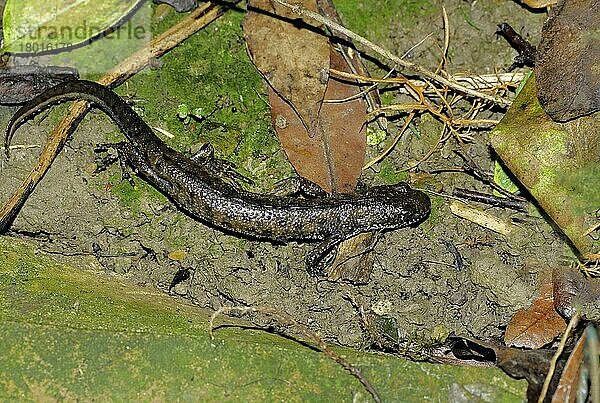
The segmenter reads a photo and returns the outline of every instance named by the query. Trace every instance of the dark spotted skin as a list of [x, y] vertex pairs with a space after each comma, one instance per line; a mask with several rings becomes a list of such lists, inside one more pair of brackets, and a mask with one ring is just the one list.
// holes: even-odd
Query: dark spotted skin
[[83, 99], [90, 101], [110, 116], [123, 132], [127, 141], [114, 145], [122, 158], [141, 176], [168, 197], [180, 208], [196, 218], [216, 227], [245, 236], [276, 241], [322, 241], [306, 258], [309, 271], [316, 272], [322, 269], [324, 257], [342, 241], [363, 232], [395, 229], [419, 223], [427, 217], [430, 211], [430, 201], [427, 195], [402, 183], [396, 185], [374, 187], [359, 195], [338, 195], [322, 198], [285, 197], [259, 194], [246, 191], [232, 184], [217, 174], [215, 167], [223, 162], [209, 156], [202, 159], [189, 158], [167, 146], [152, 130], [117, 94], [101, 85], [87, 81], [72, 81], [56, 86], [30, 101], [17, 111], [8, 125], [5, 144], [7, 148], [16, 129], [27, 119], [50, 105], [64, 100]]

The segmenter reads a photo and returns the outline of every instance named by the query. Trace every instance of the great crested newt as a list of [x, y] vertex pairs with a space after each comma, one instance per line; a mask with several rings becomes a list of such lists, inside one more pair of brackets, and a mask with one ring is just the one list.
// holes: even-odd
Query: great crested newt
[[17, 111], [8, 124], [5, 141], [6, 152], [16, 129], [32, 116], [54, 104], [67, 100], [86, 100], [107, 114], [118, 126], [127, 140], [113, 145], [120, 157], [140, 176], [170, 199], [180, 208], [195, 218], [220, 229], [249, 237], [274, 241], [321, 241], [306, 257], [307, 268], [312, 275], [321, 274], [340, 242], [364, 232], [388, 230], [414, 225], [422, 221], [429, 215], [431, 206], [430, 199], [425, 193], [411, 188], [405, 183], [373, 187], [361, 194], [337, 195], [315, 198], [271, 195], [249, 192], [223, 178], [221, 170], [223, 161], [215, 158], [208, 152], [198, 158], [190, 158], [166, 145], [123, 99], [111, 90], [97, 83], [81, 80], [74, 80], [57, 85], [28, 102]]

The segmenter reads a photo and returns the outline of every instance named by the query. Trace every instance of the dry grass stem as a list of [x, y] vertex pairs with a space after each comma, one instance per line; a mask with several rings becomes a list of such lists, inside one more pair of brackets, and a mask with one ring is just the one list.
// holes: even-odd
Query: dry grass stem
[[576, 263], [579, 269], [586, 277], [593, 278], [600, 276], [600, 254], [595, 254], [597, 255], [586, 256], [587, 259], [583, 262], [579, 261]]
[[20, 149], [23, 150], [28, 149], [39, 148], [42, 146], [39, 144], [21, 144], [19, 145], [12, 145], [7, 148], [10, 150], [16, 150]]
[[461, 202], [452, 201], [450, 204], [450, 211], [457, 216], [472, 222], [483, 227], [503, 235], [508, 235], [514, 228], [514, 226], [485, 211], [473, 208], [461, 201]]
[[550, 367], [545, 379], [542, 389], [538, 398], [538, 403], [542, 403], [546, 396], [550, 383], [555, 371], [557, 362], [565, 347], [568, 338], [573, 329], [579, 321], [581, 312], [577, 311], [570, 320], [567, 327], [564, 332], [562, 336], [558, 347], [550, 362]]
[[481, 92], [464, 86], [455, 80], [445, 78], [440, 75], [430, 71], [417, 64], [403, 60], [386, 49], [376, 44], [342, 26], [319, 14], [307, 9], [299, 4], [291, 4], [283, 0], [274, 0], [279, 4], [288, 8], [300, 16], [306, 16], [315, 20], [325, 25], [331, 29], [340, 32], [349, 37], [354, 41], [360, 43], [390, 61], [398, 65], [411, 70], [423, 77], [431, 80], [448, 87], [455, 91], [464, 93], [472, 97], [481, 99], [493, 104], [502, 105], [506, 106], [511, 104], [508, 99], [498, 96]]
[[415, 116], [417, 112], [412, 111], [407, 117], [403, 126], [399, 132], [398, 132], [393, 140], [389, 146], [378, 156], [372, 160], [364, 166], [363, 166], [362, 170], [366, 170], [375, 164], [383, 160], [393, 149], [396, 145], [400, 139], [402, 135], [406, 130]]
[[[413, 80], [403, 76], [393, 77], [376, 78], [330, 69], [330, 73], [338, 77], [355, 80], [359, 82], [370, 82], [376, 85], [385, 84], [401, 85], [400, 90], [415, 99], [416, 103], [395, 104], [382, 106], [370, 112], [371, 116], [407, 111], [413, 114], [408, 121], [412, 120], [414, 113], [421, 111], [429, 113], [442, 122], [444, 126], [442, 133], [446, 132], [455, 137], [461, 142], [474, 140], [467, 132], [472, 127], [490, 126], [497, 124], [500, 120], [492, 119], [478, 119], [477, 115], [489, 105], [485, 100], [477, 99], [472, 103], [468, 111], [461, 116], [456, 116], [452, 106], [465, 99], [463, 94], [452, 91], [445, 87], [438, 87], [428, 80]], [[468, 76], [457, 75], [452, 78], [474, 88], [484, 89], [498, 93], [506, 93], [509, 87], [516, 87], [524, 75], [513, 73], [506, 74], [493, 74], [482, 76], [472, 75]], [[382, 154], [365, 165], [365, 169], [382, 160], [397, 143], [399, 138], [406, 129], [404, 126], [400, 132]], [[444, 140], [443, 133], [436, 143], [429, 151], [424, 158], [404, 170], [413, 169], [430, 157]], [[445, 35], [444, 55], [449, 45], [449, 37]], [[444, 17], [444, 26], [448, 28], [447, 13]], [[444, 59], [439, 64], [444, 67]]]
[[155, 126], [154, 125], [153, 130], [161, 134], [167, 138], [171, 139], [175, 138], [175, 134], [174, 136], [172, 133], [165, 129], [160, 128], [160, 127]]
[[[422, 44], [433, 35], [433, 33], [429, 33], [422, 39], [414, 45], [407, 50], [401, 57], [401, 59], [404, 59], [405, 58], [412, 52]], [[392, 71], [395, 71], [396, 67], [395, 65]]]
[[447, 54], [449, 47], [449, 42], [450, 38], [449, 33], [450, 32], [449, 27], [449, 21], [446, 9], [443, 5], [442, 7], [442, 11], [444, 31], [444, 46], [442, 50], [442, 56], [439, 64], [437, 68], [435, 74], [440, 73], [440, 71], [446, 71]]
[[429, 110], [428, 106], [421, 104], [408, 104], [394, 104], [383, 106], [371, 112], [371, 114], [376, 115], [389, 111], [393, 112], [402, 111], [406, 111]]
[[[364, 97], [368, 92], [375, 90], [378, 86], [377, 82], [359, 93], [349, 97], [342, 99], [335, 99], [323, 100], [323, 103], [341, 103], [353, 100], [357, 98]], [[384, 79], [389, 78], [395, 70], [391, 69], [384, 77]], [[366, 77], [364, 75], [354, 74], [352, 73], [342, 72], [340, 73], [349, 74], [355, 77]], [[332, 68], [330, 72], [334, 71], [339, 73], [339, 71]], [[354, 79], [359, 80], [359, 78]], [[377, 109], [376, 107], [372, 109]]]
[[[452, 79], [474, 89], [500, 91], [507, 87], [516, 87], [525, 77], [525, 73], [500, 73], [496, 74], [474, 75], [466, 75], [457, 74], [452, 76]], [[357, 75], [352, 73], [345, 72], [334, 69], [329, 69], [330, 73], [340, 77], [358, 80], [363, 82], [367, 82], [387, 84], [403, 84], [409, 82], [414, 86], [424, 88], [428, 84], [422, 80], [408, 79], [404, 77], [380, 78]]]

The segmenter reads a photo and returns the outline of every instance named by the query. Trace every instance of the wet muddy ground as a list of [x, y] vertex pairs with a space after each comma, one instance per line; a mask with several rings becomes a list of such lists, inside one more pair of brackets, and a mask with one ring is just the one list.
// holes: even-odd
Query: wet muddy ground
[[[319, 333], [326, 340], [353, 347], [368, 347], [375, 343], [388, 349], [413, 341], [415, 350], [444, 339], [450, 332], [490, 340], [499, 339], [510, 317], [519, 309], [527, 306], [535, 295], [540, 273], [574, 255], [562, 237], [533, 207], [530, 214], [478, 206], [518, 227], [508, 236], [502, 236], [450, 214], [448, 200], [434, 195], [432, 216], [417, 228], [407, 228], [383, 234], [374, 249], [374, 267], [369, 283], [361, 285], [330, 282], [307, 275], [302, 258], [312, 245], [293, 243], [281, 245], [238, 238], [209, 227], [176, 210], [174, 205], [137, 177], [135, 189], [121, 179], [118, 163], [97, 174], [99, 155], [93, 151], [97, 144], [114, 140], [117, 129], [103, 114], [93, 113], [86, 118], [22, 210], [7, 236], [35, 239], [46, 253], [80, 266], [113, 273], [121, 279], [158, 288], [189, 300], [200, 306], [215, 309], [224, 305], [267, 306], [282, 310]], [[502, 1], [471, 2], [445, 1], [449, 16], [451, 41], [448, 64], [449, 71], [485, 74], [506, 70], [516, 52], [494, 34], [496, 24], [506, 21], [537, 43], [544, 14], [531, 12], [514, 3]], [[485, 171], [493, 172], [494, 161], [485, 129], [471, 133], [473, 141], [462, 145], [452, 139], [417, 169], [438, 192], [450, 193], [455, 186], [489, 192], [489, 188], [465, 173], [438, 171], [462, 166], [463, 160], [453, 150], [469, 154]], [[361, 22], [364, 35], [380, 35], [379, 43], [400, 55], [432, 31], [434, 36], [410, 53], [410, 59], [429, 67], [437, 64], [442, 35], [441, 9], [436, 4], [432, 11], [421, 11], [408, 24], [402, 11], [382, 33]], [[412, 129], [413, 136], [407, 136], [386, 159], [386, 169], [398, 170], [422, 157], [439, 134], [438, 125], [424, 117]], [[0, 160], [0, 199], [5, 200], [36, 162], [40, 148], [13, 150], [11, 160]], [[60, 107], [44, 119], [38, 118], [20, 129], [14, 144], [42, 144], [61, 112]], [[366, 328], [360, 310], [391, 323], [392, 334], [383, 343]], [[367, 185], [380, 184], [382, 164], [366, 172], [360, 180]], [[5, 125], [14, 109], [0, 108], [0, 121]], [[256, 315], [246, 317], [261, 325], [270, 325], [269, 319]], [[369, 1], [355, 2], [346, 10], [369, 8]], [[369, 149], [368, 160], [384, 148], [386, 143]], [[281, 149], [267, 158], [285, 158]], [[392, 134], [403, 121], [392, 121]], [[237, 24], [240, 17], [225, 16]], [[265, 95], [265, 86], [254, 90]], [[183, 280], [173, 285], [175, 276]], [[168, 60], [161, 69], [169, 69]]]

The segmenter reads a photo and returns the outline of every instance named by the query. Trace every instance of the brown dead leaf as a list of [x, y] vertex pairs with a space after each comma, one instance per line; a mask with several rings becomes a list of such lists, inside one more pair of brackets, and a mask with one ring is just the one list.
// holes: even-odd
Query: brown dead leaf
[[349, 282], [353, 284], [364, 284], [368, 283], [373, 267], [374, 259], [373, 253], [369, 253], [373, 248], [377, 240], [377, 235], [372, 232], [359, 234], [359, 235], [343, 242], [339, 245], [336, 257], [328, 273], [328, 281], [342, 281]]
[[[526, 350], [504, 346], [491, 342], [465, 337], [451, 336], [446, 341], [443, 347], [437, 349], [431, 358], [435, 361], [454, 365], [473, 366], [490, 366], [495, 365], [512, 377], [518, 379], [526, 379], [528, 383], [527, 394], [527, 401], [536, 402], [541, 393], [546, 376], [551, 366], [552, 359], [555, 351], [546, 349], [532, 350]], [[562, 355], [556, 364], [556, 369], [561, 372], [564, 367], [567, 357]], [[554, 374], [549, 391], [553, 393], [558, 382], [558, 373]]]
[[[350, 71], [344, 57], [330, 45], [327, 37], [318, 32], [312, 32], [320, 28], [291, 24], [292, 15], [285, 9], [274, 6], [269, 0], [251, 0], [250, 5], [273, 14], [250, 12], [243, 24], [247, 42], [254, 63], [269, 83], [269, 99], [273, 124], [283, 148], [292, 164], [299, 175], [317, 184], [326, 191], [332, 193], [349, 193], [353, 191], [361, 173], [366, 147], [366, 106], [362, 98], [345, 101], [361, 92], [356, 83], [326, 76], [329, 67], [342, 71]], [[369, 253], [356, 253], [356, 244], [372, 244], [375, 240], [373, 234], [364, 234], [369, 240], [347, 240], [340, 245], [334, 264], [333, 277], [359, 283], [367, 282], [372, 268], [372, 258]], [[303, 5], [312, 10], [316, 9], [316, 1], [304, 0]]]
[[598, 312], [600, 297], [600, 279], [594, 278], [587, 278], [583, 274], [576, 266], [556, 268], [552, 272], [554, 287], [554, 301], [555, 309], [563, 317], [567, 319], [572, 318], [578, 306], [582, 313], [589, 313], [591, 317], [598, 317], [592, 312]]
[[[512, 377], [518, 379], [526, 379], [528, 383], [527, 396], [529, 402], [537, 402], [541, 394], [546, 376], [551, 369], [556, 349], [525, 350], [511, 347], [506, 347], [492, 342], [474, 339], [469, 337], [450, 336], [442, 345], [431, 350], [428, 358], [436, 362], [466, 366], [490, 366], [495, 365]], [[555, 363], [553, 374], [544, 402], [573, 402], [578, 397], [586, 401], [586, 388], [590, 396], [593, 396], [595, 380], [600, 378], [594, 374], [591, 366], [598, 362], [595, 353], [587, 353], [599, 348], [595, 329], [593, 325], [589, 325], [580, 338], [567, 342], [567, 346]], [[595, 340], [595, 346], [591, 347], [591, 339]], [[366, 328], [372, 324], [365, 322]]]
[[[319, 128], [326, 153], [326, 162], [331, 178], [332, 189], [337, 192], [344, 193], [352, 192], [361, 173], [366, 149], [366, 105], [361, 97], [350, 101], [332, 103], [327, 101], [322, 107], [319, 117]], [[330, 77], [325, 95], [325, 101], [340, 100], [359, 94], [359, 90], [354, 82], [347, 83]], [[331, 68], [344, 71], [349, 70], [342, 56], [332, 49], [331, 54]]]
[[[329, 41], [320, 28], [314, 22], [300, 19], [290, 10], [269, 0], [248, 0], [248, 12], [242, 23], [249, 52], [254, 64], [277, 94], [290, 104], [311, 136], [314, 136], [317, 129], [317, 121], [327, 84], [327, 72], [330, 64]], [[316, 11], [316, 0], [301, 0], [300, 4], [309, 10]]]
[[600, 85], [600, 37], [598, 33], [600, 29], [600, 0], [572, 0], [561, 2], [551, 10], [550, 15], [542, 30], [542, 36], [537, 52], [535, 70], [538, 97], [546, 113], [555, 120], [562, 122], [593, 113], [600, 110], [600, 99], [598, 92]]
[[551, 342], [566, 329], [566, 324], [564, 320], [556, 311], [554, 307], [554, 283], [551, 276], [547, 276], [540, 286], [540, 295], [527, 309], [519, 310], [511, 319], [507, 327], [504, 337], [504, 341], [508, 346], [523, 347], [538, 349]]
[[[361, 98], [345, 102], [323, 103], [323, 99], [330, 100], [341, 100], [357, 94], [359, 90], [354, 81], [350, 83], [323, 75], [329, 67], [345, 71], [349, 70], [342, 56], [332, 49], [326, 36], [314, 32], [318, 27], [308, 27], [291, 23], [292, 14], [284, 8], [274, 6], [269, 0], [252, 0], [250, 5], [273, 14], [249, 13], [244, 22], [245, 33], [253, 61], [270, 84], [269, 97], [273, 123], [281, 143], [290, 161], [299, 175], [316, 183], [328, 192], [337, 193], [352, 192], [360, 175], [366, 147], [365, 124], [367, 116], [365, 103]], [[316, 9], [316, 1], [304, 1], [303, 5], [310, 9]]]
[[[271, 107], [272, 119], [280, 141], [290, 161], [299, 175], [316, 183], [328, 192], [343, 193], [352, 192], [360, 175], [366, 147], [365, 125], [366, 117], [366, 109], [363, 101], [359, 99], [341, 103], [324, 103], [319, 116], [318, 129], [315, 136], [310, 136], [290, 106], [272, 90], [268, 93]], [[325, 95], [326, 99], [342, 99], [357, 93], [356, 87], [331, 78]], [[341, 68], [345, 67], [343, 59], [336, 51], [331, 52], [332, 67]]]

